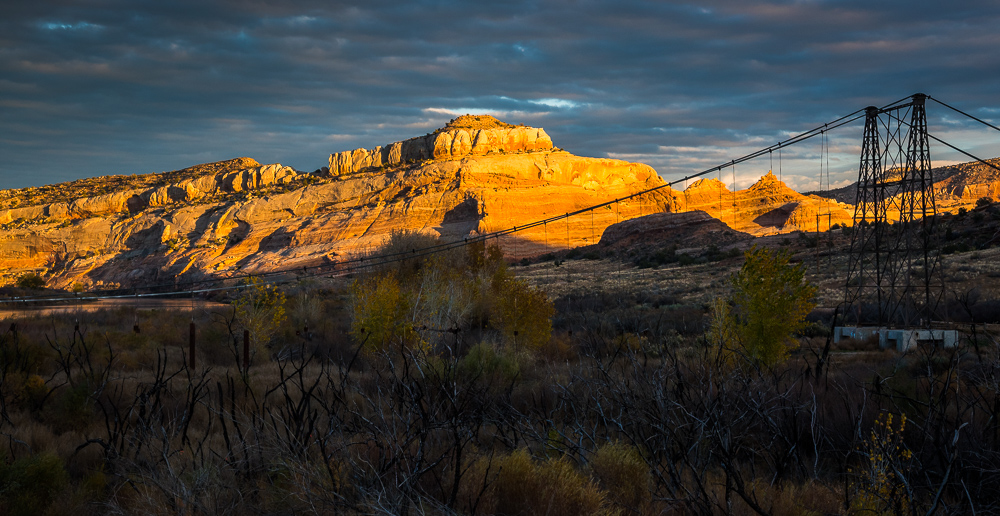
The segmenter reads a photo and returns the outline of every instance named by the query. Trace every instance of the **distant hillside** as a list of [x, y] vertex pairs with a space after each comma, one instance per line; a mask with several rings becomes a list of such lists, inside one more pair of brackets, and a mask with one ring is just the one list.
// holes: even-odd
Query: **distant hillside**
[[[959, 164], [933, 168], [931, 171], [934, 182], [935, 199], [941, 211], [954, 212], [963, 207], [968, 208], [974, 207], [977, 200], [986, 196], [1000, 201], [1000, 170], [978, 162], [967, 162]], [[840, 202], [852, 204], [856, 202], [857, 190], [857, 182], [844, 187], [825, 191], [809, 192], [809, 194], [834, 199]], [[1000, 158], [985, 160], [995, 166], [1000, 166]]]
[[[39, 188], [0, 192], [0, 285], [11, 283], [27, 271], [42, 275], [51, 287], [87, 289], [160, 284], [322, 265], [330, 267], [379, 246], [394, 231], [415, 231], [453, 240], [528, 224], [619, 199], [624, 200], [564, 221], [530, 227], [499, 240], [511, 258], [519, 259], [598, 242], [609, 226], [655, 213], [704, 212], [698, 215], [653, 217], [637, 225], [620, 225], [614, 230], [629, 238], [686, 241], [730, 240], [800, 231], [815, 231], [852, 223], [853, 206], [829, 199], [854, 200], [848, 188], [824, 193], [827, 197], [795, 192], [769, 173], [747, 189], [734, 192], [715, 179], [697, 181], [684, 191], [675, 191], [648, 165], [611, 159], [580, 157], [558, 149], [544, 129], [509, 124], [485, 115], [459, 117], [433, 133], [368, 149], [345, 150], [328, 155], [328, 167], [309, 174], [277, 164], [262, 165], [249, 157], [212, 163], [161, 174], [93, 178]], [[939, 170], [940, 203], [974, 204], [979, 197], [1000, 192], [998, 176], [969, 163]], [[631, 235], [635, 228], [660, 228], [649, 235]], [[655, 187], [657, 191], [629, 197]]]

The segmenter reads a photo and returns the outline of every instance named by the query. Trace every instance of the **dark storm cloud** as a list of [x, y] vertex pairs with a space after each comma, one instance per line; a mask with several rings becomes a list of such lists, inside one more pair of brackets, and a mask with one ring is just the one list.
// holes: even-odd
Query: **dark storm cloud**
[[[717, 2], [697, 4], [654, 2], [368, 2], [356, 5], [327, 2], [64, 2], [26, 3], [0, 6], [0, 188], [34, 185], [99, 174], [151, 172], [244, 155], [309, 171], [323, 165], [329, 152], [373, 146], [429, 132], [460, 112], [492, 112], [509, 121], [545, 127], [558, 145], [581, 155], [622, 157], [647, 162], [668, 177], [721, 162], [869, 104], [882, 104], [921, 90], [995, 120], [1000, 83], [999, 9], [994, 2]], [[991, 156], [1000, 155], [1000, 139], [943, 114], [931, 124]], [[861, 129], [833, 136], [834, 160], [845, 171], [857, 166], [849, 158]], [[807, 185], [818, 147], [787, 152], [788, 166], [803, 162], [798, 186]], [[770, 163], [738, 172], [751, 177]]]

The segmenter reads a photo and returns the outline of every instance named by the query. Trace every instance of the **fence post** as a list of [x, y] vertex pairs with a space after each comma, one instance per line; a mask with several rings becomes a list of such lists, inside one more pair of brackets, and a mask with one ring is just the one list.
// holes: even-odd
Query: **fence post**
[[189, 346], [189, 361], [191, 369], [195, 369], [196, 365], [196, 360], [195, 356], [196, 348], [196, 327], [193, 321], [190, 324], [190, 330], [189, 337], [190, 335]]
[[243, 367], [245, 371], [249, 370], [250, 359], [249, 356], [249, 342], [250, 338], [249, 331], [250, 330], [244, 329], [243, 336]]

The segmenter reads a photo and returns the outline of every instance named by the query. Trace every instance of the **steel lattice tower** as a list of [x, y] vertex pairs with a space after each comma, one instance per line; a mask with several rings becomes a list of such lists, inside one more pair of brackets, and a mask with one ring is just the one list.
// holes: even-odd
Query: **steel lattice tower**
[[934, 316], [944, 291], [939, 255], [934, 238], [935, 207], [925, 105], [926, 95], [916, 93], [907, 102], [884, 108], [868, 107], [859, 171], [846, 291], [847, 316], [857, 317], [856, 324], [913, 326], [918, 324], [927, 325]]

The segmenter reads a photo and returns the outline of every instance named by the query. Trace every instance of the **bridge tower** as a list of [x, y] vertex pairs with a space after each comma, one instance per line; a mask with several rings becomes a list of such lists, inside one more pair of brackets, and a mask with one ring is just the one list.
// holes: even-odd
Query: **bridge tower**
[[845, 315], [859, 325], [912, 327], [927, 326], [936, 315], [944, 290], [940, 256], [934, 230], [936, 212], [925, 106], [926, 94], [915, 94], [906, 101], [885, 108], [867, 107], [855, 205], [854, 223], [849, 259], [846, 293]]

